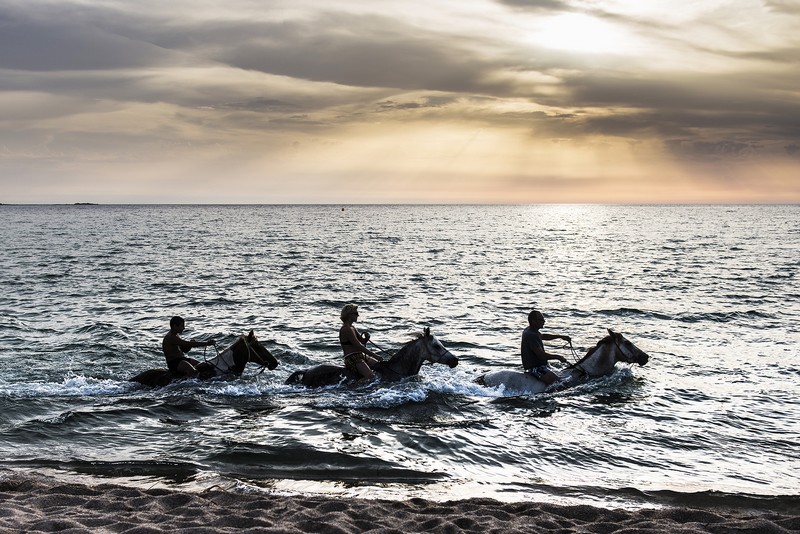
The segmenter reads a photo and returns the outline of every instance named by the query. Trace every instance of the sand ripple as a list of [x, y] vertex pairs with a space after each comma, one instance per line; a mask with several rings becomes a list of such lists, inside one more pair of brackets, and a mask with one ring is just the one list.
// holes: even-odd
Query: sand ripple
[[583, 505], [570, 506], [530, 503], [503, 503], [486, 499], [440, 502], [418, 499], [403, 501], [375, 501], [320, 497], [243, 494], [215, 488], [197, 494], [159, 489], [145, 490], [104, 484], [93, 486], [59, 482], [48, 478], [13, 474], [0, 477], [0, 532], [58, 532], [65, 533], [108, 532], [134, 534], [170, 533], [296, 533], [337, 534], [371, 532], [375, 533], [482, 534], [586, 533], [597, 534], [713, 533], [760, 534], [800, 532], [800, 516], [762, 512], [729, 511], [676, 508], [636, 510], [612, 510]]

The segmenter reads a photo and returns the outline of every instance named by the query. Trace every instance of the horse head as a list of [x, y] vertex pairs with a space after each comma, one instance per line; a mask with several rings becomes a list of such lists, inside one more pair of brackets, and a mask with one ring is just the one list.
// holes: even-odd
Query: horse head
[[608, 331], [610, 337], [616, 346], [618, 357], [618, 361], [622, 361], [628, 363], [636, 363], [641, 366], [646, 364], [649, 360], [649, 355], [640, 349], [621, 334], [613, 331], [609, 328]]
[[391, 375], [402, 377], [412, 376], [418, 374], [423, 362], [438, 363], [446, 365], [452, 368], [458, 365], [458, 359], [453, 355], [430, 333], [430, 329], [426, 328], [423, 333], [418, 333], [414, 339], [403, 346], [386, 362], [381, 362], [380, 367], [376, 368], [385, 377]]
[[252, 329], [247, 336], [241, 336], [247, 348], [248, 361], [267, 368], [271, 370], [275, 369], [278, 365], [278, 361], [267, 348], [262, 345], [255, 335]]
[[448, 351], [436, 337], [430, 333], [430, 327], [426, 327], [420, 339], [423, 340], [428, 350], [426, 350], [424, 359], [433, 363], [438, 363], [447, 365], [451, 368], [458, 366], [458, 358]]

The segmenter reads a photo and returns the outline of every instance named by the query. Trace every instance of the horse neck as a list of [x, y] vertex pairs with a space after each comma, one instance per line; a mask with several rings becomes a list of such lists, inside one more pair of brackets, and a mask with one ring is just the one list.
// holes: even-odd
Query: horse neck
[[614, 367], [616, 360], [615, 356], [617, 349], [616, 345], [611, 339], [611, 342], [601, 343], [592, 351], [579, 362], [575, 365], [587, 373], [592, 376], [597, 376], [606, 374]]
[[248, 349], [245, 341], [240, 337], [236, 342], [220, 353], [212, 362], [218, 370], [222, 372], [240, 374], [244, 369], [248, 360]]
[[384, 367], [401, 376], [410, 376], [418, 374], [423, 362], [422, 356], [418, 346], [421, 340], [415, 340], [403, 346], [389, 361], [384, 364]]

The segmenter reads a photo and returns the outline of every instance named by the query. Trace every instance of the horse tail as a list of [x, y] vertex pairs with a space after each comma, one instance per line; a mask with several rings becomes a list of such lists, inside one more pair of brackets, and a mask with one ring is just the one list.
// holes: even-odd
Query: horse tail
[[304, 370], [293, 372], [284, 383], [288, 385], [299, 384], [301, 383], [306, 371]]

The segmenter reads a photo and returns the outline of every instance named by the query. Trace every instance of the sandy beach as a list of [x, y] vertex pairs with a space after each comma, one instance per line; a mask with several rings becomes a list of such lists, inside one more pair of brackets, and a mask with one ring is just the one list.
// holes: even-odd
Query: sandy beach
[[800, 510], [797, 515], [763, 512], [735, 512], [681, 508], [649, 509], [633, 511], [604, 509], [588, 506], [565, 506], [531, 503], [503, 503], [486, 499], [440, 502], [417, 499], [407, 501], [361, 500], [306, 496], [291, 496], [243, 494], [216, 488], [197, 493], [158, 489], [146, 490], [105, 484], [89, 485], [66, 483], [40, 476], [0, 474], [0, 532], [106, 532], [140, 534], [169, 532], [176, 533], [361, 533], [477, 533], [485, 534], [586, 532], [599, 534], [614, 533], [783, 533], [800, 531]]

